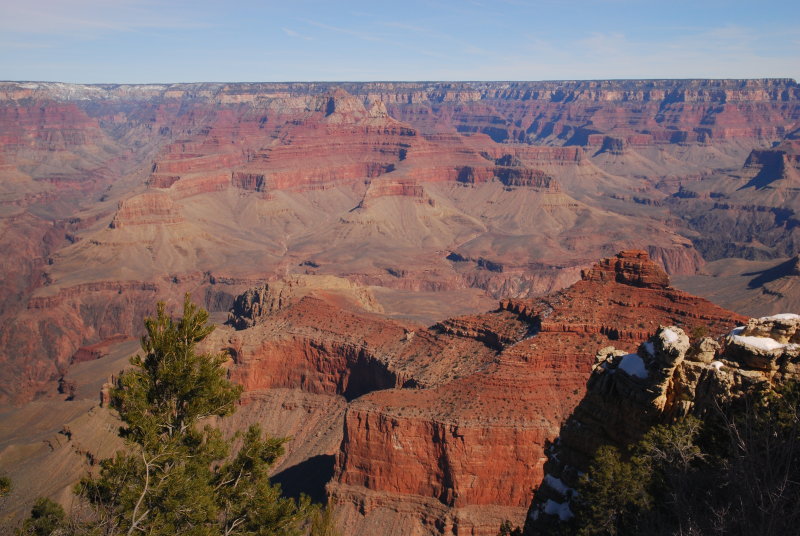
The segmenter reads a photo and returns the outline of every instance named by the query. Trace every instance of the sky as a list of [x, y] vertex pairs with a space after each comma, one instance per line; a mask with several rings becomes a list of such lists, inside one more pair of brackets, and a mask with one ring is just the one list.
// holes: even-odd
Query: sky
[[784, 77], [800, 79], [800, 0], [774, 1], [656, 0], [396, 0], [392, 1], [248, 0], [0, 0], [0, 80], [56, 81], [80, 83], [104, 83], [416, 80], [539, 80], [647, 78], [741, 78]]

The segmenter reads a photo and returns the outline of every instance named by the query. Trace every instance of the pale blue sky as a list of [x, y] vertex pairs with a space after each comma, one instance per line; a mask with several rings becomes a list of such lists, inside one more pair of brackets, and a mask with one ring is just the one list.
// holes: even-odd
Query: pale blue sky
[[126, 83], [219, 81], [520, 80], [623, 78], [691, 78], [800, 77], [800, 1], [673, 0], [661, 2], [642, 0], [456, 0], [334, 1], [302, 0], [267, 1], [147, 0], [0, 0], [0, 79]]

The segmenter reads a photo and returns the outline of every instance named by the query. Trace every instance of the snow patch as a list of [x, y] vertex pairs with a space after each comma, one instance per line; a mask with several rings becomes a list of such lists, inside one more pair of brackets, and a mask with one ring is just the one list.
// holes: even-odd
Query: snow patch
[[768, 337], [749, 336], [733, 335], [732, 337], [734, 342], [750, 346], [765, 351], [771, 351], [784, 348], [786, 345]]
[[544, 512], [549, 515], [557, 515], [562, 522], [568, 520], [574, 516], [569, 507], [569, 502], [560, 503], [556, 502], [550, 499], [544, 504]]
[[679, 335], [674, 331], [669, 328], [664, 328], [661, 333], [662, 338], [668, 343], [676, 343], [679, 339]]
[[713, 368], [718, 371], [725, 365], [720, 361], [714, 361], [709, 365]]
[[800, 320], [800, 315], [791, 313], [783, 313], [774, 315], [760, 318], [759, 320], [762, 321], [789, 320]]
[[619, 365], [619, 368], [626, 372], [628, 375], [643, 379], [647, 378], [649, 374], [641, 357], [636, 354], [626, 354], [622, 359]]
[[572, 488], [567, 486], [558, 478], [548, 474], [544, 477], [544, 481], [546, 482], [548, 486], [559, 493], [566, 498], [568, 492], [572, 491]]
[[654, 356], [655, 356], [655, 348], [653, 343], [649, 341], [647, 341], [643, 343], [645, 350], [649, 355]]

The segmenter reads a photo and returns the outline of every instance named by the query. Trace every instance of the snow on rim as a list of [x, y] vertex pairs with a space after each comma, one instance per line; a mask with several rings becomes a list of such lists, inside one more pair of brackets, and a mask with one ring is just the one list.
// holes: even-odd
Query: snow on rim
[[800, 320], [800, 315], [792, 313], [783, 313], [774, 315], [770, 316], [762, 317], [758, 320], [763, 321], [788, 320]]
[[786, 345], [768, 337], [733, 335], [732, 336], [733, 341], [740, 344], [744, 344], [761, 350], [770, 351], [784, 348]]
[[549, 475], [545, 475], [544, 480], [548, 486], [562, 495], [562, 496], [566, 497], [567, 493], [574, 490], [566, 485], [558, 478], [548, 474]]
[[679, 336], [676, 332], [669, 328], [664, 328], [661, 332], [662, 338], [668, 343], [674, 343], [679, 340]]
[[646, 379], [649, 375], [644, 363], [644, 362], [640, 356], [636, 354], [626, 354], [622, 359], [619, 365], [619, 368], [626, 372], [628, 375], [642, 379]]
[[574, 515], [569, 507], [569, 502], [559, 503], [552, 500], [553, 499], [548, 499], [545, 504], [544, 509], [544, 513], [551, 515], [557, 515], [561, 521], [565, 521], [573, 517]]

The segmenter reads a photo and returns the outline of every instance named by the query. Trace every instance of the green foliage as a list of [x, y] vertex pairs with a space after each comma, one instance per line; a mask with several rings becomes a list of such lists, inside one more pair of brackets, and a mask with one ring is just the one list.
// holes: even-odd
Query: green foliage
[[135, 367], [121, 376], [120, 386], [111, 392], [112, 405], [118, 410], [121, 418], [127, 425], [123, 435], [147, 449], [158, 449], [159, 444], [190, 432], [190, 428], [202, 418], [214, 415], [223, 416], [232, 412], [241, 392], [241, 387], [230, 383], [222, 366], [227, 359], [225, 354], [195, 354], [195, 346], [213, 331], [214, 325], [206, 325], [208, 313], [192, 304], [187, 294], [184, 304], [183, 317], [177, 322], [165, 313], [165, 303], [158, 303], [156, 317], [145, 319], [146, 336], [142, 338], [142, 349], [146, 352], [144, 357], [137, 355], [130, 362]]
[[497, 536], [522, 536], [522, 530], [518, 527], [513, 527], [509, 520], [505, 520], [501, 525]]
[[325, 508], [319, 509], [312, 514], [312, 521], [310, 529], [309, 536], [341, 536], [341, 534], [336, 527], [332, 508], [329, 506]]
[[[759, 395], [754, 402], [729, 420], [729, 455], [723, 468], [728, 500], [726, 504], [733, 503], [740, 509], [726, 519], [744, 533], [771, 535], [795, 533], [800, 525], [800, 382], [787, 382], [775, 392]], [[741, 516], [740, 511], [748, 511], [748, 516]]]
[[5, 476], [0, 476], [0, 498], [7, 497], [5, 496], [9, 495], [13, 487], [12, 481], [9, 477]]
[[[680, 527], [691, 516], [684, 504], [692, 495], [688, 492], [683, 495], [675, 494], [676, 490], [684, 490], [705, 457], [696, 443], [702, 422], [693, 417], [688, 417], [672, 425], [655, 426], [637, 443], [631, 447], [624, 458], [615, 447], [605, 446], [598, 450], [588, 472], [581, 479], [574, 511], [576, 532], [583, 535], [618, 535], [669, 532], [676, 526]], [[677, 510], [688, 517], [678, 520]]]
[[22, 528], [16, 532], [18, 536], [49, 536], [62, 533], [67, 524], [67, 519], [63, 508], [58, 504], [48, 498], [40, 497], [35, 502], [32, 508], [30, 517], [24, 521]]
[[692, 342], [698, 341], [704, 337], [709, 335], [710, 331], [707, 325], [695, 325], [691, 330], [689, 335]]
[[794, 533], [800, 524], [800, 382], [788, 382], [775, 392], [763, 391], [744, 401], [740, 407], [706, 417], [703, 422], [691, 416], [673, 424], [654, 427], [638, 442], [622, 453], [610, 446], [599, 448], [590, 467], [581, 480], [572, 507], [575, 514], [570, 527], [571, 533], [586, 535], [690, 534], [775, 535]]
[[83, 478], [75, 491], [94, 506], [97, 518], [93, 528], [103, 534], [128, 534], [209, 536], [216, 535], [300, 535], [302, 526], [315, 509], [305, 496], [298, 502], [281, 496], [280, 487], [269, 483], [269, 468], [282, 453], [285, 439], [263, 438], [259, 427], [253, 425], [244, 435], [243, 446], [230, 458], [230, 445], [214, 427], [200, 427], [204, 418], [231, 414], [242, 389], [229, 382], [222, 366], [226, 359], [224, 354], [198, 354], [195, 346], [213, 330], [207, 325], [208, 313], [192, 304], [187, 294], [181, 319], [176, 321], [167, 314], [163, 303], [158, 304], [156, 317], [145, 319], [146, 335], [141, 342], [145, 356], [135, 356], [131, 361], [133, 368], [123, 373], [110, 397], [125, 425], [120, 432], [130, 445], [128, 450], [101, 462], [100, 476]]
[[279, 486], [271, 485], [268, 478], [268, 469], [283, 452], [284, 439], [262, 439], [261, 428], [253, 424], [246, 433], [243, 444], [237, 455], [217, 471], [213, 484], [218, 493], [218, 500], [222, 513], [222, 524], [226, 534], [299, 534], [297, 527], [312, 512], [309, 498], [301, 498], [299, 506], [291, 499], [281, 497]]
[[582, 535], [605, 534], [614, 535], [627, 533], [631, 526], [636, 524], [636, 513], [640, 510], [649, 508], [652, 498], [648, 491], [648, 484], [651, 468], [645, 460], [639, 457], [633, 458], [629, 461], [624, 461], [616, 447], [604, 446], [598, 449], [590, 469], [581, 479], [574, 511], [576, 518], [582, 521], [577, 533]]

